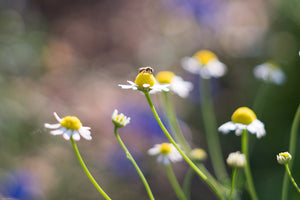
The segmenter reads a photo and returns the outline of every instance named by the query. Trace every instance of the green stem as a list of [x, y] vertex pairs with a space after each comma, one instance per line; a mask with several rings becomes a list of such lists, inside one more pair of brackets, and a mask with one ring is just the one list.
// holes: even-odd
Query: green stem
[[174, 173], [170, 164], [166, 164], [168, 165], [165, 165], [165, 168], [170, 182], [178, 198], [178, 199], [183, 200], [187, 200], [187, 199], [178, 182]]
[[286, 171], [292, 183], [298, 192], [300, 193], [300, 189], [292, 176], [290, 170], [288, 166], [288, 164], [285, 164]]
[[194, 177], [195, 171], [191, 168], [189, 168], [185, 176], [183, 184], [183, 190], [187, 199], [190, 199], [191, 192], [190, 189], [191, 191], [191, 186], [193, 175]]
[[104, 191], [99, 185], [93, 177], [86, 166], [80, 154], [76, 144], [72, 137], [71, 136], [71, 141], [76, 155], [83, 169], [88, 177], [95, 187], [106, 200], [111, 200], [111, 199]]
[[201, 170], [191, 161], [188, 157], [179, 147], [174, 140], [165, 127], [162, 122], [155, 109], [153, 105], [150, 97], [149, 92], [144, 92], [147, 100], [152, 111], [157, 121], [165, 135], [178, 151], [186, 162], [189, 164], [202, 179], [204, 182], [208, 184], [215, 193], [220, 199], [224, 199], [220, 192], [218, 190]]
[[114, 132], [116, 137], [121, 146], [126, 154], [127, 157], [131, 162], [135, 168], [143, 183], [145, 187], [149, 197], [152, 200], [154, 200], [154, 198], [151, 190], [148, 183], [139, 167], [130, 153], [117, 132], [117, 128], [115, 125]]
[[231, 200], [232, 198], [233, 193], [236, 180], [237, 169], [235, 166], [232, 171], [232, 180], [230, 194], [228, 200]]
[[247, 130], [245, 129], [244, 128], [242, 135], [242, 153], [245, 155], [246, 159], [246, 164], [244, 168], [245, 174], [246, 179], [249, 192], [252, 199], [253, 200], [257, 200], [258, 198], [256, 194], [255, 188], [253, 182], [250, 167], [250, 165], [248, 151], [248, 136], [249, 134]]
[[213, 168], [215, 172], [217, 179], [221, 181], [225, 181], [229, 179], [228, 176], [222, 154], [220, 142], [219, 137], [219, 135], [217, 131], [217, 127], [216, 118], [214, 112], [214, 108], [212, 99], [210, 93], [210, 85], [209, 80], [205, 80], [200, 78], [201, 98], [201, 104], [202, 116], [205, 130], [206, 134], [206, 138], [208, 146], [208, 149], [210, 156]]
[[174, 134], [175, 139], [181, 146], [185, 152], [190, 152], [191, 150], [190, 146], [189, 145], [183, 135], [177, 120], [176, 115], [174, 108], [174, 106], [171, 98], [170, 97], [169, 92], [162, 92], [163, 102], [164, 107], [168, 122], [173, 134]]
[[[295, 157], [296, 144], [297, 140], [297, 134], [299, 126], [300, 120], [300, 105], [299, 105], [296, 112], [292, 125], [290, 136], [289, 147], [289, 153]], [[282, 200], [287, 200], [288, 196], [288, 183], [289, 185], [288, 178], [289, 178], [287, 173], [285, 173], [283, 181], [282, 194]], [[293, 165], [293, 160], [290, 160], [289, 164], [291, 169], [292, 169]]]

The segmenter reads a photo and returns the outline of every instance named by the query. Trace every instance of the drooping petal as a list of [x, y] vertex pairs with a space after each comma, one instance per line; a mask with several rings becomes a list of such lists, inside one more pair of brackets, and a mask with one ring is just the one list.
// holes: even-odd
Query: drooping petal
[[45, 123], [44, 126], [46, 128], [53, 129], [57, 129], [61, 127], [61, 125], [59, 123], [55, 124], [51, 124]]
[[61, 122], [62, 120], [57, 114], [56, 112], [52, 113], [54, 114], [54, 116], [58, 122]]

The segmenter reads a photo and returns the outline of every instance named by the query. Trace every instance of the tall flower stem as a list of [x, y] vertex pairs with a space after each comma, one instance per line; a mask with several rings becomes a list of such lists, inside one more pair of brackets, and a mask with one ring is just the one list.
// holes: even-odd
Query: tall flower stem
[[189, 168], [184, 178], [183, 185], [183, 190], [187, 199], [190, 199], [191, 190], [191, 186], [193, 175], [194, 177], [195, 171], [191, 168]]
[[288, 164], [285, 164], [286, 171], [292, 183], [298, 192], [299, 193], [300, 193], [300, 189], [292, 176], [290, 170], [288, 166]]
[[135, 168], [143, 183], [145, 187], [149, 197], [152, 200], [154, 200], [154, 197], [148, 183], [139, 167], [132, 156], [127, 148], [121, 139], [118, 133], [117, 132], [117, 128], [115, 125], [114, 132], [116, 137], [121, 146], [126, 154], [127, 158], [129, 159]]
[[187, 199], [178, 182], [172, 168], [170, 164], [166, 164], [168, 165], [165, 165], [165, 167], [168, 177], [173, 188], [179, 200], [187, 200]]
[[[297, 140], [297, 134], [299, 126], [300, 120], [300, 105], [299, 105], [296, 112], [292, 125], [290, 137], [289, 146], [289, 150], [288, 152], [295, 157], [296, 144]], [[287, 200], [288, 194], [288, 185], [289, 183], [288, 178], [289, 178], [287, 173], [285, 173], [283, 181], [282, 194], [282, 200]], [[289, 164], [291, 169], [292, 169], [293, 165], [293, 160], [290, 160]]]
[[76, 144], [72, 137], [71, 138], [71, 142], [74, 149], [76, 155], [84, 171], [92, 183], [95, 187], [106, 200], [111, 200], [111, 199], [104, 191], [99, 185], [89, 171], [84, 162], [80, 154]]
[[178, 151], [186, 162], [188, 163], [202, 179], [204, 182], [208, 184], [215, 193], [220, 199], [224, 199], [224, 198], [220, 192], [216, 187], [216, 186], [212, 184], [212, 183], [202, 171], [193, 163], [185, 153], [181, 150], [167, 130], [163, 124], [161, 120], [156, 111], [155, 107], [154, 107], [150, 97], [149, 92], [144, 92], [145, 95], [151, 109], [157, 121], [165, 135]]
[[253, 182], [252, 176], [251, 174], [249, 158], [248, 151], [248, 136], [249, 134], [247, 130], [245, 129], [244, 128], [242, 135], [242, 153], [245, 155], [246, 159], [246, 164], [244, 168], [245, 174], [246, 179], [249, 192], [252, 199], [253, 200], [258, 200], [258, 199]]
[[176, 115], [174, 108], [174, 106], [171, 98], [170, 97], [169, 92], [162, 92], [163, 102], [163, 107], [164, 107], [168, 122], [173, 134], [176, 141], [178, 142], [185, 152], [190, 152], [191, 150], [190, 146], [189, 145], [183, 135], [177, 120]]
[[210, 156], [215, 173], [218, 180], [223, 182], [227, 180], [228, 180], [228, 175], [225, 166], [224, 160], [222, 155], [221, 146], [220, 144], [219, 135], [217, 131], [217, 127], [216, 118], [214, 112], [214, 108], [213, 103], [210, 92], [211, 92], [210, 84], [209, 79], [207, 80], [200, 78], [201, 100], [201, 104], [202, 116], [205, 130], [207, 143]]
[[237, 167], [233, 168], [232, 173], [232, 179], [231, 188], [228, 200], [231, 200], [232, 198], [233, 193], [236, 180], [237, 174], [237, 168], [235, 168]]

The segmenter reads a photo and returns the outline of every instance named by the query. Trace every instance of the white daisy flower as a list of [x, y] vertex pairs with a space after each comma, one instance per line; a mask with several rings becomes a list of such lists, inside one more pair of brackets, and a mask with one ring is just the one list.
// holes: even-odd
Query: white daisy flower
[[260, 79], [266, 82], [274, 83], [275, 84], [280, 85], [284, 83], [285, 79], [286, 78], [284, 73], [276, 63], [272, 62], [267, 62], [256, 66], [253, 70], [254, 76], [258, 79]]
[[236, 152], [230, 153], [227, 159], [226, 160], [227, 164], [232, 167], [237, 168], [241, 168], [245, 166], [246, 164], [246, 159], [245, 155], [241, 153], [238, 151]]
[[292, 158], [291, 154], [288, 152], [282, 152], [277, 155], [277, 160], [279, 164], [287, 164]]
[[213, 52], [206, 50], [202, 50], [197, 52], [196, 52], [193, 57], [186, 57], [182, 59], [182, 64], [183, 68], [191, 73], [195, 74], [199, 74], [203, 79], [218, 78], [224, 76], [227, 70], [226, 65], [219, 61], [217, 57]]
[[49, 132], [53, 135], [63, 135], [64, 139], [69, 140], [71, 136], [75, 141], [79, 141], [81, 136], [87, 140], [91, 140], [92, 139], [90, 129], [90, 127], [88, 127], [82, 126], [82, 124], [78, 118], [74, 116], [67, 116], [61, 119], [57, 114], [58, 113], [54, 112], [54, 116], [59, 123], [55, 124], [51, 124], [45, 123], [44, 126], [45, 128], [52, 129], [54, 129]]
[[153, 69], [150, 67], [146, 67], [144, 68], [140, 68], [139, 74], [137, 76], [134, 82], [130, 81], [126, 81], [130, 84], [129, 85], [125, 85], [119, 84], [119, 86], [123, 89], [128, 89], [139, 90], [143, 92], [147, 92], [150, 91], [150, 93], [154, 93], [162, 91], [169, 91], [168, 85], [164, 85], [158, 84], [153, 75]]
[[160, 85], [169, 85], [170, 90], [177, 94], [178, 95], [183, 98], [186, 98], [191, 90], [193, 89], [193, 85], [191, 82], [185, 81], [179, 76], [176, 76], [173, 72], [169, 71], [161, 71], [156, 75], [156, 79]]
[[153, 147], [148, 150], [148, 154], [151, 155], [158, 155], [157, 160], [157, 162], [164, 163], [162, 164], [167, 165], [171, 163], [172, 162], [177, 162], [182, 160], [182, 157], [175, 147], [170, 143], [163, 143], [161, 144], [157, 144]]
[[118, 114], [118, 110], [116, 109], [115, 109], [112, 115], [112, 121], [116, 127], [123, 127], [127, 125], [127, 123], [128, 125], [130, 121], [130, 117], [126, 117], [123, 113]]
[[260, 120], [258, 120], [254, 112], [250, 109], [246, 107], [240, 107], [233, 113], [232, 118], [231, 116], [232, 121], [227, 122], [219, 127], [218, 130], [226, 134], [230, 132], [231, 131], [235, 131], [236, 135], [239, 136], [242, 134], [243, 130], [247, 130], [252, 134], [256, 134], [257, 138], [260, 138], [266, 134], [265, 130], [264, 125]]

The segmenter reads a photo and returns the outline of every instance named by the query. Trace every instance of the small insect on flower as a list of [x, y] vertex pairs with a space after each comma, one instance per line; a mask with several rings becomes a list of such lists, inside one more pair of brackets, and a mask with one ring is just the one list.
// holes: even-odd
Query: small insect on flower
[[173, 72], [169, 71], [162, 71], [158, 73], [157, 72], [156, 79], [160, 85], [164, 85], [168, 84], [171, 91], [172, 91], [178, 95], [183, 98], [186, 98], [191, 90], [193, 89], [193, 85], [191, 82], [185, 81], [179, 76], [176, 76]]
[[90, 127], [88, 127], [82, 126], [82, 124], [78, 118], [74, 116], [67, 116], [61, 119], [57, 114], [58, 113], [54, 112], [54, 116], [59, 123], [54, 124], [50, 124], [46, 123], [44, 125], [45, 128], [52, 129], [54, 129], [49, 132], [53, 135], [63, 135], [64, 139], [68, 140], [72, 137], [75, 141], [79, 141], [81, 135], [84, 139], [88, 140], [92, 140], [90, 129]]
[[199, 74], [203, 79], [218, 78], [224, 76], [227, 70], [226, 66], [221, 62], [220, 62], [218, 58], [213, 52], [206, 50], [201, 50], [197, 52], [191, 57], [186, 57], [182, 59], [182, 64], [183, 68], [191, 73], [195, 74]]
[[154, 76], [153, 75], [154, 70], [150, 67], [142, 67], [144, 68], [140, 68], [138, 72], [139, 72], [134, 82], [130, 81], [126, 81], [130, 84], [129, 85], [125, 85], [119, 84], [119, 85], [122, 89], [126, 89], [139, 90], [143, 92], [148, 92], [153, 93], [163, 91], [169, 91], [168, 85], [162, 85], [158, 84]]
[[231, 118], [231, 121], [225, 123], [218, 128], [219, 131], [224, 133], [226, 134], [230, 132], [231, 131], [235, 131], [236, 135], [239, 136], [242, 134], [243, 130], [248, 130], [251, 134], [256, 134], [257, 138], [260, 138], [266, 134], [265, 130], [264, 125], [260, 120], [258, 120], [254, 112], [250, 109], [246, 107], [239, 107], [233, 114]]
[[177, 162], [182, 160], [182, 157], [175, 147], [170, 143], [163, 143], [161, 144], [157, 144], [153, 147], [148, 150], [148, 154], [151, 155], [158, 155], [157, 160], [157, 162], [164, 163], [162, 164], [167, 165], [171, 163], [172, 162]]
[[259, 65], [254, 68], [253, 72], [255, 77], [264, 81], [267, 82], [273, 83], [279, 85], [283, 84], [285, 80], [285, 74], [275, 62], [270, 61]]
[[237, 168], [241, 168], [245, 166], [246, 164], [246, 159], [245, 155], [241, 153], [238, 150], [237, 152], [233, 152], [229, 154], [228, 158], [226, 160], [227, 164], [232, 167]]
[[127, 125], [127, 123], [128, 125], [130, 121], [130, 117], [126, 117], [123, 113], [118, 114], [118, 110], [116, 109], [115, 109], [112, 115], [112, 121], [116, 127], [123, 127]]
[[292, 158], [291, 154], [288, 152], [283, 152], [279, 153], [276, 157], [277, 157], [277, 162], [280, 164], [287, 164]]

